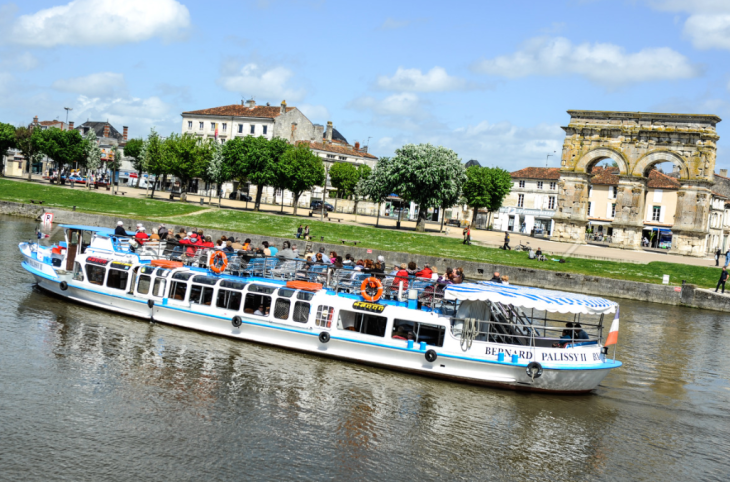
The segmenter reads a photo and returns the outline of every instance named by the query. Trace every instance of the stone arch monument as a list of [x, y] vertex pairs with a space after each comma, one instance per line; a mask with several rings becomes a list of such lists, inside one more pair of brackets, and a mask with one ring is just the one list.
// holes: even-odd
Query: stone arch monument
[[619, 183], [616, 202], [616, 213], [613, 223], [613, 246], [635, 250], [640, 247], [644, 219], [648, 172], [656, 163], [672, 162], [679, 173], [680, 186], [673, 228], [672, 252], [679, 254], [704, 254], [715, 168], [717, 134], [715, 125], [722, 120], [714, 115], [672, 114], [600, 111], [570, 111], [569, 125], [563, 128], [566, 133], [561, 159], [561, 172], [553, 238], [561, 241], [584, 242], [587, 217], [589, 174], [594, 165], [605, 159], [614, 160], [619, 168]]

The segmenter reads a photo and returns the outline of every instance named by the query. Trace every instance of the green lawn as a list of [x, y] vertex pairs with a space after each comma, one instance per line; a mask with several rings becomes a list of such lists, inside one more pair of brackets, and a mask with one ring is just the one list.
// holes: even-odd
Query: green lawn
[[[51, 186], [0, 179], [0, 200], [28, 203], [30, 199], [44, 200], [44, 206], [67, 208], [77, 205], [77, 211], [98, 213], [119, 214], [130, 217], [160, 221], [176, 216], [171, 223], [245, 233], [294, 238], [298, 224], [308, 224], [314, 240], [324, 235], [326, 242], [339, 244], [341, 239], [362, 241], [361, 247], [428, 255], [472, 261], [542, 269], [661, 284], [664, 273], [670, 275], [670, 283], [677, 286], [683, 280], [707, 288], [714, 288], [719, 274], [719, 269], [662, 262], [653, 262], [646, 265], [567, 257], [567, 264], [550, 261], [541, 263], [528, 259], [527, 253], [502, 250], [474, 245], [466, 246], [456, 239], [385, 228], [379, 229], [298, 218], [292, 216], [233, 210], [197, 213], [201, 208], [191, 204], [111, 196], [79, 188], [74, 190]], [[446, 266], [438, 266], [442, 271]]]
[[28, 203], [32, 200], [41, 201], [46, 206], [71, 209], [75, 205], [80, 212], [119, 214], [130, 217], [175, 216], [193, 213], [202, 209], [194, 205], [153, 200], [146, 200], [130, 198], [120, 195], [114, 196], [91, 191], [82, 186], [71, 189], [51, 185], [8, 180], [0, 178], [0, 200]]

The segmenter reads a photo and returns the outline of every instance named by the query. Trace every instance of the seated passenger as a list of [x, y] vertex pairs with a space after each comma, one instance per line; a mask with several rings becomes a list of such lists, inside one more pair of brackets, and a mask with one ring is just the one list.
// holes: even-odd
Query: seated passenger
[[394, 339], [405, 340], [403, 341], [408, 340], [408, 333], [402, 326], [398, 326], [392, 335], [392, 338]]
[[576, 323], [572, 326], [575, 330], [575, 337], [576, 339], [585, 340], [589, 340], [589, 336], [586, 331], [582, 329], [582, 327], [580, 323]]
[[260, 316], [265, 316], [265, 310], [264, 305], [260, 305], [258, 309], [252, 314]]

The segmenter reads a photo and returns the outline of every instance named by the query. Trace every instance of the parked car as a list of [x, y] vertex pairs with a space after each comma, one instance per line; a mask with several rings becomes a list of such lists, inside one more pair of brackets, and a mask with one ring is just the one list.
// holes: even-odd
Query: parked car
[[[252, 197], [242, 192], [240, 192], [240, 200], [242, 201], [246, 201], [250, 202], [253, 200]], [[233, 191], [229, 196], [230, 201], [231, 200], [235, 200], [237, 196], [237, 191]]]
[[[313, 210], [318, 210], [320, 209], [322, 205], [322, 201], [312, 201], [310, 205], [310, 209]], [[325, 209], [330, 212], [334, 211], [334, 206], [328, 203], [325, 203]]]

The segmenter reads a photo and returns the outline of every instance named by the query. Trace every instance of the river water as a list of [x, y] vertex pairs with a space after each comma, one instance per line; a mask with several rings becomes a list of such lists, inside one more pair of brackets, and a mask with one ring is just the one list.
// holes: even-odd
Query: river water
[[21, 267], [16, 243], [33, 238], [35, 222], [0, 215], [0, 268], [0, 480], [376, 480], [730, 480], [730, 362], [730, 330], [724, 313], [623, 301], [618, 353], [625, 366], [612, 372], [592, 395], [560, 396], [521, 393], [455, 384], [356, 365], [144, 322], [75, 304], [68, 304], [39, 290]]

